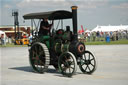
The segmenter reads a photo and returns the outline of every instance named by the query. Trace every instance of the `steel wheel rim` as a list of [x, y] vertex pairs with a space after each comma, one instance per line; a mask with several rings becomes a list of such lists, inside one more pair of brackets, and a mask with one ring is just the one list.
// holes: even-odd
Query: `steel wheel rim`
[[81, 71], [84, 73], [91, 74], [96, 70], [96, 61], [94, 56], [91, 52], [87, 51], [85, 51], [81, 58], [79, 66]]
[[59, 65], [58, 63], [60, 71], [63, 75], [70, 77], [76, 72], [76, 68], [77, 64], [76, 63], [76, 59], [73, 57], [75, 56], [70, 53], [65, 53], [61, 55], [59, 59]]

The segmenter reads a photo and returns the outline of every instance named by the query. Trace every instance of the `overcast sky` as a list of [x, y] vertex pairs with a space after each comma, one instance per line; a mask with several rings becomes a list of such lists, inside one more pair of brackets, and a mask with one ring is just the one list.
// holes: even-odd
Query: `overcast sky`
[[20, 25], [24, 25], [28, 24], [28, 21], [24, 23], [23, 22], [23, 17], [22, 17], [24, 14], [36, 12], [41, 12], [57, 10], [61, 9], [66, 10], [72, 11], [71, 10], [71, 6], [73, 5], [77, 5], [78, 7], [78, 24], [79, 30], [82, 24], [85, 27], [83, 28], [91, 29], [97, 26], [98, 25], [122, 25], [128, 25], [128, 0], [0, 0], [0, 25], [13, 25], [13, 18], [11, 13], [13, 9], [18, 9], [19, 13], [19, 19]]

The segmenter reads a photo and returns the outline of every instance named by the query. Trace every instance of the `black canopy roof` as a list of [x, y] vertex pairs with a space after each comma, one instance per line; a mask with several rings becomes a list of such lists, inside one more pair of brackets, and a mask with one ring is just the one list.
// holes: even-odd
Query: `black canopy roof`
[[72, 18], [72, 12], [63, 10], [57, 10], [59, 11], [54, 11], [46, 12], [34, 13], [26, 14], [22, 17], [25, 19], [37, 19], [48, 18], [50, 20], [54, 20], [63, 19], [67, 19]]

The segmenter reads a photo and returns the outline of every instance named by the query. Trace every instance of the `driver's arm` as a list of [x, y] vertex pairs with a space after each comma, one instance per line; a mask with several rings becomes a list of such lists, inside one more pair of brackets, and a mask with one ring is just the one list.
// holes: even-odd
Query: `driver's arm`
[[49, 27], [42, 26], [43, 29], [49, 30]]

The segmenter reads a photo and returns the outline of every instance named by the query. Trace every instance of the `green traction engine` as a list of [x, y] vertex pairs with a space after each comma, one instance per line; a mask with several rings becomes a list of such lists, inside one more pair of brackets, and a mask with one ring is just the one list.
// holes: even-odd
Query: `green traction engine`
[[76, 74], [77, 66], [78, 65], [81, 71], [86, 74], [92, 74], [96, 69], [96, 61], [94, 56], [91, 52], [86, 50], [85, 47], [84, 43], [78, 41], [77, 26], [77, 6], [72, 6], [72, 12], [63, 10], [54, 11], [37, 13], [32, 13], [24, 15], [24, 19], [31, 19], [32, 24], [34, 21], [32, 20], [37, 19], [47, 18], [50, 20], [55, 20], [68, 19], [72, 19], [73, 27], [73, 31], [70, 31], [70, 27], [68, 26], [67, 25], [66, 30], [62, 29], [57, 29], [49, 35], [45, 36], [39, 36], [36, 34], [37, 32], [34, 34], [32, 32], [33, 38], [33, 40], [30, 46], [29, 53], [29, 58], [30, 64], [34, 70], [34, 71], [39, 73], [43, 73], [47, 71], [49, 65], [53, 65], [55, 68], [57, 70], [65, 76], [71, 77], [75, 72]]

